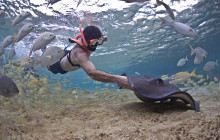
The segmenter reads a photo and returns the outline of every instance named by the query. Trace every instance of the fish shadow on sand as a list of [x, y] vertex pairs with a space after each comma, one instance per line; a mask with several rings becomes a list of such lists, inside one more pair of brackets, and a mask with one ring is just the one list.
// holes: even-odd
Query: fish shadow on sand
[[157, 103], [158, 102], [154, 103], [150, 102], [149, 103], [143, 102], [132, 102], [124, 105], [123, 108], [123, 109], [135, 112], [139, 112], [144, 113], [142, 112], [157, 113], [167, 113], [180, 112], [184, 112], [188, 110], [192, 110], [192, 108], [184, 103], [183, 101], [178, 100], [176, 101], [169, 101]]

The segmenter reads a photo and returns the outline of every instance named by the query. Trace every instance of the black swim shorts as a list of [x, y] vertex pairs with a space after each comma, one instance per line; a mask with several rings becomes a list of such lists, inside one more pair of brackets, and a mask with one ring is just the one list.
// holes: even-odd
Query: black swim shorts
[[69, 50], [65, 50], [65, 54], [59, 61], [54, 64], [50, 66], [49, 65], [49, 69], [52, 73], [56, 74], [59, 73], [64, 74], [68, 72], [64, 70], [63, 70], [60, 64], [61, 59], [67, 55], [70, 51]]

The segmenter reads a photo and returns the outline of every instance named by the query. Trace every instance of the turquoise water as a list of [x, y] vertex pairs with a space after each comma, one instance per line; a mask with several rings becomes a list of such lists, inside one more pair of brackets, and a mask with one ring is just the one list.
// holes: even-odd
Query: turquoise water
[[[191, 72], [196, 67], [196, 74], [207, 76], [209, 75], [211, 82], [215, 76], [220, 80], [220, 71], [219, 67], [207, 72], [202, 69], [206, 62], [211, 61], [220, 60], [220, 0], [215, 0], [211, 1], [207, 0], [194, 0], [174, 1], [173, 3], [168, 0], [164, 0], [173, 10], [177, 21], [187, 24], [195, 30], [200, 35], [196, 38], [189, 38], [176, 33], [171, 27], [159, 27], [161, 21], [158, 17], [165, 17], [165, 20], [172, 21], [162, 6], [158, 7], [155, 6], [155, 1], [140, 3], [134, 3], [128, 4], [122, 1], [112, 0], [83, 1], [76, 9], [77, 1], [69, 0], [63, 0], [51, 5], [46, 10], [47, 2], [43, 0], [32, 0], [28, 1], [24, 0], [0, 0], [0, 9], [5, 11], [4, 17], [0, 18], [0, 42], [9, 35], [15, 35], [24, 23], [31, 23], [35, 25], [35, 30], [14, 46], [16, 50], [16, 56], [12, 59], [20, 59], [29, 53], [30, 47], [37, 36], [46, 31], [54, 33], [57, 37], [49, 46], [55, 45], [64, 48], [68, 44], [68, 37], [75, 37], [79, 32], [78, 28], [79, 20], [83, 20], [83, 27], [85, 27], [88, 13], [91, 13], [93, 22], [102, 30], [104, 36], [108, 36], [108, 42], [99, 47], [91, 56], [91, 60], [95, 65], [97, 69], [110, 73], [119, 75], [125, 72], [129, 75], [136, 76], [148, 75], [155, 77], [160, 77], [167, 74], [170, 76], [178, 72], [187, 71]], [[116, 84], [109, 84], [96, 82], [88, 77], [83, 70], [80, 70], [63, 75], [59, 74], [55, 75], [42, 68], [38, 66], [37, 70], [41, 78], [47, 76], [51, 81], [51, 83], [62, 83], [67, 89], [77, 87], [88, 89], [93, 89], [101, 87], [117, 88]], [[199, 46], [205, 49], [208, 53], [208, 55], [201, 64], [197, 65], [193, 64], [194, 56], [190, 56], [189, 43], [195, 48]], [[31, 12], [32, 16], [28, 18], [20, 24], [15, 27], [11, 26], [13, 20], [22, 10]], [[189, 60], [183, 67], [177, 67], [176, 65], [179, 59], [187, 55]], [[135, 75], [136, 71], [141, 75]], [[35, 53], [41, 54], [40, 50]], [[73, 45], [67, 49], [72, 49]], [[7, 48], [5, 54], [9, 51]]]

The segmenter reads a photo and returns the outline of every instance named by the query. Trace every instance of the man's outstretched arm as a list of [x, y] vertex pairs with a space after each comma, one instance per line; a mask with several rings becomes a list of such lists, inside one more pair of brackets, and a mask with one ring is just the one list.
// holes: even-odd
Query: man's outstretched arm
[[128, 81], [127, 77], [118, 75], [110, 74], [96, 69], [94, 65], [88, 58], [89, 57], [86, 57], [82, 54], [81, 53], [78, 57], [80, 64], [81, 68], [83, 68], [86, 73], [93, 79], [101, 82], [116, 83], [122, 86], [123, 88], [132, 90], [133, 92], [134, 90], [130, 85]]

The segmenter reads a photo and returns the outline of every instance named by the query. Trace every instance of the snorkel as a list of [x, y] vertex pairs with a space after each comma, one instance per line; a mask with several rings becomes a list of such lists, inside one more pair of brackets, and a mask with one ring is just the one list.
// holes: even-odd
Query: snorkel
[[85, 43], [85, 47], [89, 46], [88, 45], [88, 43], [87, 43], [84, 35], [82, 29], [82, 21], [80, 21], [79, 28], [81, 35], [81, 36], [83, 40], [84, 45]]
[[[76, 36], [74, 39], [70, 38], [69, 37], [69, 42], [74, 43], [76, 43], [80, 45], [81, 48], [82, 46], [82, 49], [88, 53], [89, 56], [90, 54], [92, 53], [85, 48], [88, 46], [88, 43], [87, 43], [84, 35], [82, 29], [82, 21], [80, 21], [79, 28], [81, 34]], [[78, 41], [78, 38], [82, 38], [83, 42], [82, 43], [79, 39]]]
[[[87, 42], [84, 34], [82, 28], [82, 21], [80, 21], [79, 25], [79, 29], [81, 34], [76, 36], [74, 39], [70, 38], [69, 37], [69, 42], [72, 43], [76, 43], [85, 51], [90, 55], [92, 51], [95, 51], [97, 46], [102, 44], [107, 41], [107, 37], [102, 36], [101, 33], [101, 31], [96, 27], [88, 26], [85, 28], [87, 32], [86, 32], [87, 34], [86, 34], [88, 38], [90, 42], [90, 43]], [[91, 36], [88, 37], [88, 30], [91, 30], [92, 27], [93, 31], [95, 28], [95, 32], [93, 33], [92, 34], [96, 33], [97, 31], [99, 35], [100, 34], [101, 35]], [[81, 38], [81, 40], [77, 40], [80, 38]]]
[[[71, 43], [76, 43], [79, 44], [82, 47], [84, 46], [85, 43], [85, 47], [87, 47], [89, 45], [87, 43], [82, 30], [82, 21], [81, 20], [79, 25], [79, 29], [81, 34], [76, 36], [73, 40], [72, 38], [69, 38], [69, 40]], [[79, 41], [78, 38], [82, 38], [83, 39], [83, 42]], [[83, 43], [84, 43], [84, 44]]]

